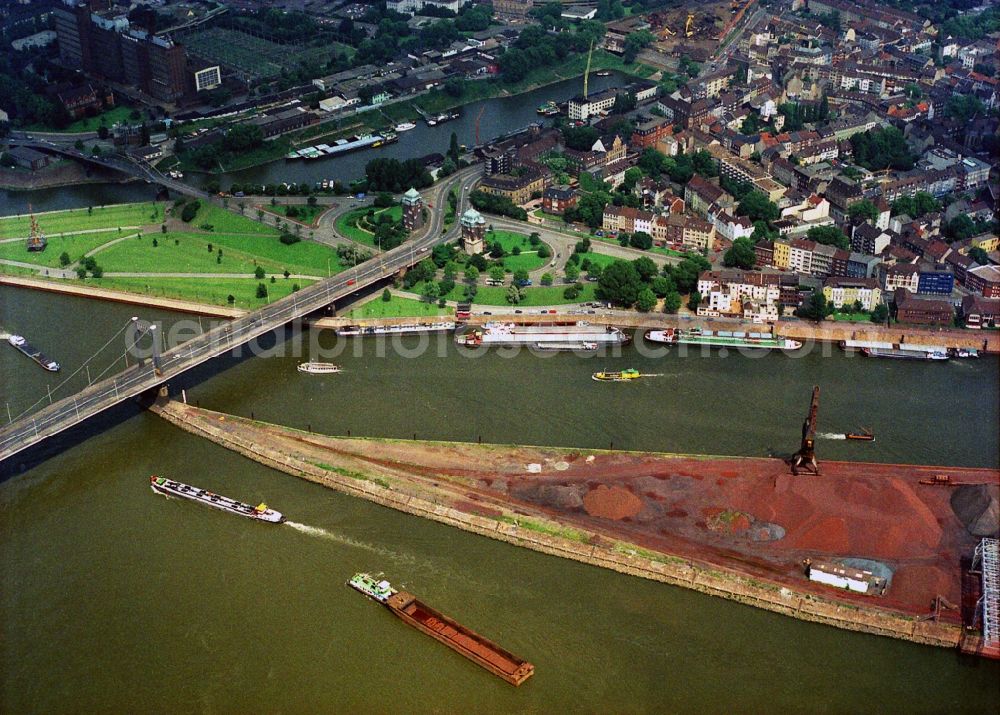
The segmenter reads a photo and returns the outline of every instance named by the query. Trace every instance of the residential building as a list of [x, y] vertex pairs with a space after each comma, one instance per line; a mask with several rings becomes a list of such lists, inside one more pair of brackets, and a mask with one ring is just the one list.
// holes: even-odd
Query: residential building
[[505, 197], [511, 200], [516, 206], [527, 203], [536, 191], [540, 196], [546, 187], [546, 175], [532, 168], [522, 167], [514, 171], [518, 173], [502, 174], [495, 174], [484, 177], [480, 183], [478, 188], [485, 193]]
[[560, 215], [564, 213], [567, 208], [575, 207], [578, 200], [578, 192], [567, 186], [550, 186], [544, 190], [542, 198], [542, 210], [547, 213]]
[[737, 316], [757, 322], [772, 322], [778, 319], [778, 306], [781, 294], [780, 280], [778, 275], [753, 272], [728, 270], [706, 271], [699, 276], [697, 291], [703, 297], [697, 312], [699, 316]]
[[864, 310], [869, 311], [881, 303], [881, 292], [877, 280], [868, 278], [829, 277], [824, 281], [823, 293], [827, 301], [839, 309], [845, 306], [850, 307], [860, 302]]
[[882, 275], [882, 285], [884, 290], [887, 294], [895, 292], [898, 289], [904, 289], [912, 293], [917, 293], [919, 286], [919, 278], [920, 270], [918, 266], [912, 264], [904, 263], [905, 264], [883, 265], [881, 269]]
[[950, 271], [944, 270], [920, 270], [918, 274], [917, 293], [923, 295], [941, 295], [950, 296], [954, 288], [954, 275]]
[[863, 223], [854, 227], [851, 237], [851, 249], [856, 252], [863, 253], [870, 255], [880, 255], [889, 246], [891, 237], [888, 233], [869, 223]]
[[413, 15], [426, 7], [432, 7], [440, 9], [445, 9], [457, 14], [461, 8], [471, 0], [387, 0], [387, 9], [403, 14]]
[[979, 266], [968, 269], [966, 274], [965, 287], [970, 291], [979, 293], [986, 298], [1000, 298], [1000, 267], [992, 265], [987, 266]]
[[893, 294], [896, 312], [896, 319], [902, 323], [909, 323], [947, 327], [952, 325], [954, 316], [952, 305], [948, 301], [940, 300], [920, 299], [904, 288], [897, 288]]
[[[714, 224], [693, 216], [677, 215], [671, 215], [665, 219], [660, 218], [656, 222], [665, 228], [663, 236], [667, 244], [681, 247], [686, 250], [705, 251], [709, 249], [715, 238], [716, 230]], [[659, 231], [654, 227], [654, 241]]]
[[968, 295], [963, 298], [961, 306], [961, 312], [965, 327], [975, 329], [1000, 327], [1000, 300], [984, 298], [980, 296]]

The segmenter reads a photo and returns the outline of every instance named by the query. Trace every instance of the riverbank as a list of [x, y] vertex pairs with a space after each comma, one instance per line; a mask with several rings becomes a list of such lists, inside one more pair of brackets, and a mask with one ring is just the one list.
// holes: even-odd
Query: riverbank
[[58, 160], [41, 169], [33, 170], [18, 168], [0, 167], [0, 190], [17, 191], [29, 191], [58, 188], [72, 185], [92, 183], [96, 184], [115, 183], [121, 184], [139, 181], [133, 177], [125, 177], [121, 173], [95, 167], [87, 167], [69, 160]]
[[[534, 447], [327, 437], [170, 402], [160, 402], [153, 410], [170, 423], [268, 466], [378, 504], [534, 550], [718, 596], [804, 620], [937, 646], [955, 647], [962, 633], [954, 614], [944, 613], [940, 622], [920, 620], [932, 597], [959, 598], [958, 558], [973, 542], [949, 510], [947, 490], [917, 487], [917, 480], [943, 468], [826, 462], [823, 477], [791, 478], [781, 460], [693, 456]], [[843, 557], [860, 555], [892, 562], [895, 572], [886, 598], [844, 593], [805, 580], [800, 564], [802, 557]], [[784, 536], [770, 540], [748, 538], [731, 525], [753, 517], [781, 524]], [[949, 469], [964, 480], [995, 484], [1000, 480], [995, 469]], [[697, 497], [721, 500], [706, 516]], [[706, 528], [707, 521], [733, 528]], [[759, 529], [773, 524], [750, 520]]]
[[75, 284], [64, 281], [50, 281], [0, 274], [0, 285], [38, 290], [112, 302], [156, 307], [187, 313], [211, 317], [232, 318], [242, 317], [247, 311], [237, 308], [226, 307], [170, 298], [166, 298]]

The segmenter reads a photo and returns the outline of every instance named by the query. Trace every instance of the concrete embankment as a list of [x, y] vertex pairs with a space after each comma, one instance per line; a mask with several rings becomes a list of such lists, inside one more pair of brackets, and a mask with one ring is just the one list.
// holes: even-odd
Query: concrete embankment
[[[956, 647], [962, 630], [955, 624], [925, 621], [883, 608], [836, 600], [714, 564], [656, 551], [613, 538], [575, 522], [569, 525], [555, 521], [544, 511], [527, 511], [520, 502], [515, 509], [498, 509], [496, 500], [487, 508], [464, 487], [450, 492], [433, 478], [422, 483], [397, 479], [392, 462], [356, 461], [350, 448], [365, 440], [324, 437], [197, 408], [175, 402], [161, 401], [152, 410], [174, 425], [273, 468], [400, 511], [430, 519], [497, 540], [624, 573], [691, 589], [804, 620], [846, 629], [944, 647]], [[413, 443], [413, 449], [429, 447], [440, 449], [443, 443]], [[478, 449], [516, 451], [518, 447], [474, 446]], [[318, 461], [316, 449], [322, 445], [325, 457], [336, 464]], [[384, 448], [383, 440], [366, 440]], [[559, 450], [538, 447], [554, 454]]]
[[50, 281], [4, 275], [0, 275], [0, 285], [14, 286], [108, 301], [146, 306], [150, 306], [210, 317], [237, 318], [247, 314], [245, 310], [199, 303], [191, 301], [150, 296], [62, 282]]

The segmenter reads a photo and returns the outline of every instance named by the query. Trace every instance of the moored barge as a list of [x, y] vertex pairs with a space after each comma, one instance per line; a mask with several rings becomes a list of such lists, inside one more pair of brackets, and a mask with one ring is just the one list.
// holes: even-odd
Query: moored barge
[[651, 342], [671, 344], [705, 345], [711, 347], [722, 347], [794, 350], [802, 347], [802, 342], [786, 338], [776, 337], [768, 333], [732, 331], [709, 331], [693, 328], [689, 330], [669, 328], [664, 330], [650, 330], [645, 335], [645, 339]]
[[388, 581], [376, 579], [367, 574], [356, 574], [349, 582], [350, 586], [384, 605], [395, 615], [405, 622], [435, 639], [511, 684], [518, 686], [533, 675], [535, 666], [423, 603], [410, 593], [393, 589]]
[[481, 327], [456, 335], [456, 340], [460, 345], [475, 346], [519, 346], [532, 347], [540, 343], [548, 344], [550, 350], [553, 344], [572, 344], [595, 343], [602, 345], [627, 343], [630, 337], [617, 327], [593, 326], [583, 320], [570, 325], [522, 325], [504, 322], [490, 322]]

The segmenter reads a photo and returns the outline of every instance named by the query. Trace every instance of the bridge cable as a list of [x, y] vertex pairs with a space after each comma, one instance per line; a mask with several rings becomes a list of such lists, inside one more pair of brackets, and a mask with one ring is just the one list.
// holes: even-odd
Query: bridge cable
[[[75, 370], [54, 388], [56, 392], [64, 386], [82, 370], [116, 339], [133, 324], [129, 321], [101, 347], [96, 351]], [[36, 407], [46, 399], [46, 397], [42, 397], [19, 414], [17, 415], [16, 419], [20, 419], [32, 411]], [[116, 365], [120, 355], [98, 376], [103, 376], [111, 366]], [[127, 348], [123, 354], [129, 353]], [[92, 379], [91, 384], [96, 381]]]

